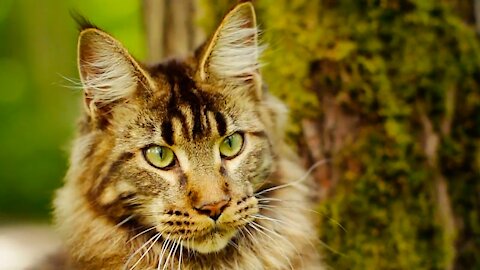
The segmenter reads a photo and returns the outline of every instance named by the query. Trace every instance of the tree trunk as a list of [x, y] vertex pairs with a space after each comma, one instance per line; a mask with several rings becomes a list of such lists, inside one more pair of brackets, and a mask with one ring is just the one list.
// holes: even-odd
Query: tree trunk
[[204, 38], [203, 32], [198, 26], [196, 21], [200, 13], [198, 0], [143, 0], [144, 21], [146, 32], [148, 62], [157, 62], [172, 56], [183, 57], [195, 49], [201, 43]]
[[476, 28], [477, 34], [480, 34], [480, 0], [473, 0], [474, 2], [474, 13]]

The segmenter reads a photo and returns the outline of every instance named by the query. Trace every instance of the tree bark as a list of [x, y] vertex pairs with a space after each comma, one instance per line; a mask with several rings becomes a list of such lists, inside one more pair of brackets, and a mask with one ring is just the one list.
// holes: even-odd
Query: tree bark
[[477, 34], [480, 34], [480, 0], [474, 0], [474, 15], [475, 19], [476, 29]]
[[453, 108], [455, 101], [455, 88], [450, 88], [447, 92], [446, 106], [447, 112], [444, 118], [442, 119], [441, 132], [437, 133], [434, 129], [431, 120], [426, 113], [422, 104], [417, 103], [417, 108], [423, 128], [423, 149], [427, 158], [427, 162], [433, 175], [434, 197], [436, 199], [437, 209], [437, 216], [444, 230], [444, 243], [450, 248], [448, 256], [452, 256], [447, 261], [450, 263], [446, 266], [446, 270], [450, 270], [454, 269], [455, 248], [454, 247], [457, 234], [457, 230], [455, 222], [455, 218], [452, 207], [451, 199], [449, 194], [448, 183], [440, 168], [440, 165], [438, 161], [438, 150], [440, 141], [442, 136], [449, 136], [450, 134], [452, 120]]
[[147, 62], [157, 62], [165, 58], [174, 56], [183, 57], [193, 50], [203, 41], [204, 37], [203, 31], [197, 26], [196, 21], [200, 13], [198, 0], [143, 0], [144, 24], [146, 32], [147, 46]]

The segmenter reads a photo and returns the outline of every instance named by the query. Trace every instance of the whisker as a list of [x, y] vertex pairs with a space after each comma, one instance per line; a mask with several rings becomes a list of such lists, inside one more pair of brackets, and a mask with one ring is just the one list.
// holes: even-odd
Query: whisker
[[235, 243], [233, 242], [235, 241], [229, 240], [228, 244], [232, 246], [237, 250], [239, 251], [239, 246]]
[[[161, 236], [161, 235], [162, 234], [158, 233], [153, 237], [152, 238], [153, 240], [151, 244], [147, 249], [142, 255], [130, 269], [129, 267], [129, 270], [133, 270], [141, 261], [151, 249], [155, 244], [157, 241]], [[144, 246], [140, 247], [143, 248]]]
[[[332, 252], [340, 255], [345, 256], [345, 255], [339, 252], [328, 245], [323, 241], [320, 239], [315, 239], [318, 243]], [[278, 220], [275, 221], [275, 219], [266, 217], [267, 216], [263, 216], [263, 218], [258, 218], [261, 219], [267, 219], [273, 222], [278, 222], [287, 227], [288, 226], [294, 226], [293, 223], [281, 222]], [[311, 247], [315, 248], [315, 246], [311, 240], [307, 238], [308, 242]], [[257, 226], [261, 226], [260, 224], [256, 223]], [[340, 224], [337, 225], [341, 226]], [[265, 229], [269, 230], [266, 228], [265, 228]], [[277, 235], [280, 236], [282, 235]], [[275, 231], [274, 233], [276, 233]]]
[[[195, 255], [197, 255], [195, 251], [192, 250], [193, 255], [194, 259], [198, 256]], [[195, 237], [192, 237], [192, 241], [191, 239], [192, 243], [192, 246], [195, 240]]]
[[275, 198], [267, 197], [263, 197], [265, 198], [257, 198], [257, 201], [262, 202], [262, 201], [269, 202], [275, 201], [286, 202], [286, 200]]
[[262, 230], [261, 229], [261, 228], [257, 226], [258, 224], [259, 223], [252, 222], [247, 225], [251, 226], [254, 229], [260, 233], [264, 235], [273, 241], [276, 242], [273, 238]]
[[163, 242], [160, 256], [159, 257], [159, 261], [158, 265], [157, 270], [160, 270], [161, 265], [163, 260], [163, 256], [165, 255], [166, 250], [167, 250], [169, 245], [171, 241], [169, 238], [171, 234], [171, 233], [165, 238], [167, 239]]
[[173, 252], [175, 252], [176, 248], [178, 247], [178, 243], [177, 240], [173, 240], [173, 243], [171, 248], [170, 249], [167, 257], [163, 267], [162, 270], [166, 270], [167, 268], [167, 266]]
[[[245, 235], [244, 231], [242, 230], [246, 230], [246, 227], [243, 227], [239, 229], [239, 233], [242, 235], [242, 239], [244, 239], [244, 241], [247, 241], [251, 243], [251, 241], [248, 235]], [[239, 241], [240, 243], [240, 240]]]
[[160, 255], [158, 261], [157, 270], [159, 270], [160, 269], [163, 256], [162, 253], [163, 255], [164, 248], [166, 244], [167, 244], [169, 240], [167, 239], [168, 240], [164, 240], [162, 244]]
[[[253, 228], [260, 233], [261, 233], [273, 241], [273, 242], [278, 243], [278, 241], [277, 241], [271, 237], [271, 236], [264, 232], [261, 228], [262, 228], [259, 224], [255, 222], [252, 222], [247, 225], [249, 225]], [[279, 250], [285, 258], [287, 261], [289, 265], [292, 270], [294, 269], [289, 258], [282, 249], [279, 249]], [[287, 241], [282, 237], [280, 238], [285, 241]], [[288, 240], [287, 242], [289, 243]], [[295, 246], [294, 248], [296, 249]], [[257, 227], [258, 226], [260, 227]], [[298, 254], [298, 251], [297, 252]]]
[[340, 228], [345, 232], [347, 233], [348, 232], [344, 226], [340, 223], [339, 222], [323, 213], [316, 211], [316, 210], [303, 207], [299, 206], [292, 206], [272, 205], [268, 205], [259, 203], [258, 206], [260, 209], [264, 209], [272, 211], [277, 211], [273, 208], [280, 208], [289, 209], [302, 210], [314, 213], [325, 217]]
[[[279, 225], [287, 229], [294, 227], [294, 228], [301, 229], [301, 227], [299, 227], [299, 224], [294, 223], [288, 220], [282, 220], [269, 217], [259, 214], [255, 214], [260, 216], [256, 217], [257, 218], [263, 220], [267, 220], [273, 222], [277, 225]], [[308, 236], [304, 236], [305, 240], [307, 240], [310, 246], [315, 249], [316, 247]], [[284, 237], [278, 234], [278, 236], [283, 238]], [[261, 225], [257, 223], [257, 225], [261, 226]], [[298, 250], [294, 247], [297, 251], [298, 254]], [[285, 240], [289, 241], [286, 239], [285, 239]], [[315, 239], [318, 240], [320, 239]]]
[[242, 229], [241, 227], [239, 231], [242, 236], [242, 238], [246, 238], [245, 234], [243, 233], [243, 229], [246, 227], [242, 227]]
[[186, 244], [187, 255], [188, 257], [186, 258], [190, 259], [191, 257], [191, 253], [192, 253], [191, 249], [191, 245], [190, 247], [192, 240], [193, 239], [187, 239]]
[[269, 217], [260, 214], [256, 214], [251, 216], [258, 219], [266, 220], [281, 224], [286, 225], [284, 226], [298, 227], [298, 225], [294, 223], [291, 222], [289, 223], [285, 221]]
[[256, 222], [252, 222], [252, 224], [253, 224], [264, 230], [273, 234], [279, 238], [285, 241], [286, 242], [297, 251], [297, 254], [299, 254], [299, 253], [295, 246], [283, 236], [279, 234], [279, 233], [264, 226]]
[[327, 217], [329, 221], [330, 221], [334, 224], [338, 226], [340, 228], [346, 233], [348, 233], [348, 232], [345, 227], [340, 224], [342, 223], [340, 223], [334, 219], [328, 216], [325, 215], [323, 215]]
[[[184, 237], [180, 236], [178, 240], [178, 246], [177, 251], [179, 248], [180, 252], [179, 257], [177, 260], [177, 264], [179, 265], [178, 267], [180, 267], [180, 260], [181, 254], [183, 248], [182, 243], [182, 238]], [[177, 254], [175, 250], [174, 256], [175, 255]]]
[[83, 84], [82, 84], [81, 80], [73, 78], [70, 78], [66, 76], [59, 73], [56, 74], [62, 78], [62, 79], [66, 81], [66, 84], [60, 83], [53, 83], [55, 84], [66, 88], [83, 90], [84, 88]]
[[134, 216], [133, 214], [129, 216], [114, 226], [117, 228], [121, 227], [123, 225], [129, 221], [134, 218], [135, 214]]
[[295, 203], [305, 203], [305, 200], [298, 200], [286, 199], [282, 199], [270, 197], [261, 197], [263, 196], [262, 194], [260, 198], [257, 198], [257, 201], [267, 203], [272, 202]]
[[181, 270], [182, 259], [183, 253], [183, 246], [184, 245], [180, 244], [180, 253], [178, 262], [178, 266], [177, 270]]
[[148, 232], [149, 231], [153, 230], [154, 228], [155, 230], [155, 227], [151, 227], [135, 235], [130, 239], [126, 242], [129, 243], [141, 235]]
[[322, 245], [322, 246], [335, 254], [340, 255], [345, 257], [347, 255], [345, 254], [340, 252], [334, 249], [325, 243], [324, 241], [320, 240], [319, 241], [320, 245]]
[[170, 265], [172, 270], [174, 267], [174, 256], [175, 256], [178, 249], [181, 245], [181, 237], [176, 241], [177, 243], [177, 244], [174, 249], [172, 253], [172, 257], [171, 260], [172, 258]]
[[127, 222], [133, 218], [134, 218], [134, 214], [130, 215], [119, 222], [108, 231], [108, 233], [106, 233], [105, 237], [109, 237], [113, 236], [115, 242], [111, 244], [117, 244], [117, 242], [121, 241], [121, 238], [118, 238], [113, 235], [117, 232], [116, 230]]
[[[300, 253], [296, 247], [284, 236], [280, 235], [279, 233], [274, 230], [268, 228], [258, 223], [254, 222], [252, 223], [254, 223], [262, 229], [266, 231], [271, 233], [284, 241], [291, 247], [295, 250], [296, 253], [300, 255]], [[291, 226], [294, 224], [282, 224], [287, 227], [289, 226]], [[294, 226], [295, 228], [295, 225]]]
[[307, 178], [310, 174], [315, 168], [328, 162], [330, 160], [328, 159], [324, 159], [313, 164], [301, 178], [295, 181], [288, 183], [276, 186], [262, 190], [254, 194], [256, 196], [263, 194], [267, 192], [273, 191], [278, 189], [285, 188], [291, 186], [293, 186], [307, 179]]
[[[257, 239], [253, 236], [253, 234], [249, 231], [247, 227], [243, 227], [245, 228], [245, 230], [250, 237], [250, 240], [253, 242], [258, 245]], [[247, 225], [249, 224], [251, 223], [247, 223]]]
[[124, 268], [125, 269], [127, 268], [130, 261], [134, 256], [138, 253], [153, 240], [156, 236], [155, 234], [153, 237], [152, 237], [148, 240], [141, 246], [128, 258]]

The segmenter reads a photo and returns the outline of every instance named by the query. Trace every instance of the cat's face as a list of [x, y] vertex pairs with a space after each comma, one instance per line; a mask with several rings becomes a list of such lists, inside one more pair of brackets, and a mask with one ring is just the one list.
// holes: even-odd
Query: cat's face
[[112, 198], [124, 197], [116, 203], [124, 204], [141, 224], [147, 227], [153, 226], [168, 239], [181, 239], [185, 246], [189, 246], [201, 252], [212, 252], [223, 248], [228, 242], [258, 211], [257, 201], [253, 194], [270, 174], [273, 159], [265, 128], [255, 108], [257, 104], [246, 95], [241, 102], [227, 94], [209, 93], [208, 86], [194, 83], [176, 63], [169, 63], [160, 70], [179, 68], [177, 73], [171, 74], [159, 72], [150, 75], [157, 84], [158, 88], [163, 94], [144, 100], [138, 100], [136, 105], [129, 104], [113, 113], [110, 128], [114, 142], [111, 150], [112, 156], [117, 156], [121, 162], [116, 170], [108, 176], [108, 185], [100, 198], [105, 197], [105, 202]]
[[106, 215], [118, 221], [127, 220], [152, 234], [161, 233], [163, 238], [181, 242], [183, 246], [205, 253], [214, 252], [224, 248], [228, 243], [260, 211], [254, 194], [271, 174], [275, 161], [271, 146], [271, 122], [275, 110], [268, 111], [262, 93], [258, 71], [258, 50], [254, 16], [250, 5], [241, 5], [227, 15], [210, 42], [199, 56], [183, 62], [172, 61], [152, 67], [143, 67], [136, 62], [117, 41], [100, 30], [93, 28], [84, 29], [80, 35], [79, 48], [79, 66], [86, 95], [87, 121], [87, 133], [101, 141], [101, 148], [90, 150], [85, 163], [96, 177], [86, 191], [93, 204]]

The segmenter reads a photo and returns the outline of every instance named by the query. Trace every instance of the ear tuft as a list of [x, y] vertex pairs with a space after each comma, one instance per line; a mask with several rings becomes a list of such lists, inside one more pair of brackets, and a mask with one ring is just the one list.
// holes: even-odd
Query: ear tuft
[[255, 12], [251, 2], [244, 2], [233, 8], [225, 17], [213, 36], [204, 53], [200, 61], [199, 68], [200, 78], [205, 81], [210, 77], [227, 81], [231, 84], [238, 85], [242, 85], [246, 82], [259, 75], [258, 70], [260, 66], [259, 57], [262, 49], [258, 44], [258, 30], [256, 24]]
[[99, 29], [93, 28], [89, 28], [84, 30], [80, 33], [78, 47], [78, 63], [81, 79], [85, 92], [85, 99], [88, 111], [92, 114], [97, 110], [118, 100], [132, 96], [136, 89], [139, 81], [147, 78], [146, 75], [135, 61], [122, 46], [121, 44], [112, 37]]
[[75, 10], [71, 10], [70, 13], [71, 16], [76, 23], [77, 25], [77, 27], [80, 32], [89, 28], [101, 29], [95, 25], [85, 17]]

